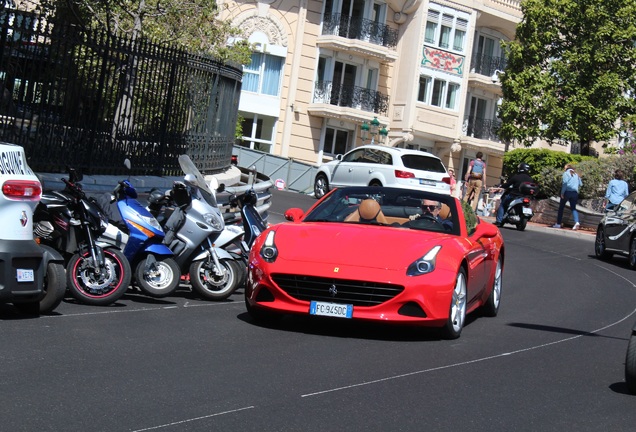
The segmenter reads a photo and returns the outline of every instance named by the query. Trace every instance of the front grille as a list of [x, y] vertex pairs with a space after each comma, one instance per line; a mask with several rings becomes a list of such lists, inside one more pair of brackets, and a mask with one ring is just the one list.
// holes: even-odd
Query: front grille
[[380, 283], [356, 280], [345, 280], [333, 278], [324, 278], [299, 275], [275, 274], [271, 277], [277, 285], [289, 295], [298, 300], [335, 302], [360, 306], [373, 306], [381, 304], [395, 297], [404, 290], [404, 286], [384, 283]]

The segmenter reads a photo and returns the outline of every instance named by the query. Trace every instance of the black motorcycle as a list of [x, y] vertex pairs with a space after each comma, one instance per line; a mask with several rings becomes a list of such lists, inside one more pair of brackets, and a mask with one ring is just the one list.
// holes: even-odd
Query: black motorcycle
[[525, 230], [528, 221], [534, 216], [531, 204], [532, 201], [538, 193], [538, 186], [534, 183], [525, 182], [521, 184], [517, 190], [510, 190], [503, 192], [511, 198], [504, 209], [504, 215], [501, 223], [501, 227], [505, 224], [512, 224], [516, 226], [517, 230], [521, 231]]
[[68, 168], [69, 179], [61, 178], [66, 187], [61, 191], [48, 191], [42, 194], [41, 199], [34, 212], [34, 236], [39, 243], [53, 248], [63, 255], [66, 266], [67, 286], [74, 298], [83, 303], [93, 305], [108, 305], [118, 300], [127, 291], [131, 278], [131, 267], [123, 253], [117, 248], [97, 240], [108, 226], [108, 220], [96, 200], [86, 195], [80, 183], [81, 177], [74, 169]]

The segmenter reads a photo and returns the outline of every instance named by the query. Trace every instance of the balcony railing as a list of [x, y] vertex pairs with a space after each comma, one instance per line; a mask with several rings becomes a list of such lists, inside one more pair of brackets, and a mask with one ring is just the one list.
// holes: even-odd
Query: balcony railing
[[314, 90], [314, 103], [326, 103], [343, 107], [353, 108], [378, 114], [382, 114], [386, 115], [389, 109], [389, 96], [376, 91], [361, 87], [336, 84], [330, 81], [318, 81]]
[[329, 81], [322, 81], [316, 83], [313, 100], [314, 103], [326, 103], [342, 107], [346, 107], [358, 109], [369, 112], [386, 115], [388, 111], [389, 100], [388, 96], [376, 91], [361, 87], [336, 84]]
[[495, 141], [499, 141], [498, 131], [501, 125], [501, 121], [494, 119], [487, 119], [471, 116], [465, 116], [462, 128], [463, 135], [481, 139]]
[[502, 71], [506, 68], [507, 61], [505, 57], [498, 57], [487, 55], [474, 55], [471, 61], [471, 72], [487, 76], [492, 76], [496, 70]]
[[335, 14], [324, 16], [322, 35], [334, 35], [349, 39], [355, 39], [368, 42], [389, 48], [397, 48], [399, 30], [393, 29], [386, 25], [377, 23], [377, 22], [359, 17], [353, 17], [341, 14]]

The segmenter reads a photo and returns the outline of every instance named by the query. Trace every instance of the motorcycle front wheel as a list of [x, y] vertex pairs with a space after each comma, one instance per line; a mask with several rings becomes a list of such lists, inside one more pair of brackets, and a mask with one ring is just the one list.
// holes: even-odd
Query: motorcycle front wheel
[[67, 285], [74, 298], [83, 304], [102, 306], [111, 304], [121, 298], [128, 288], [131, 278], [131, 268], [127, 259], [120, 250], [113, 248], [103, 249], [104, 259], [104, 267], [99, 269], [94, 266], [90, 252], [86, 252], [81, 255], [77, 253], [72, 256], [67, 266]]
[[191, 264], [189, 269], [190, 279], [193, 290], [206, 300], [211, 300], [215, 301], [227, 299], [237, 288], [242, 274], [240, 266], [235, 260], [231, 260], [226, 259], [220, 261], [222, 268], [221, 276], [214, 269], [215, 265], [212, 260], [206, 260], [196, 261]]
[[163, 258], [157, 260], [152, 264], [152, 268], [146, 271], [147, 264], [145, 260], [140, 261], [137, 265], [135, 271], [135, 280], [141, 290], [150, 296], [159, 298], [168, 296], [175, 291], [179, 283], [181, 276], [179, 266], [173, 258]]

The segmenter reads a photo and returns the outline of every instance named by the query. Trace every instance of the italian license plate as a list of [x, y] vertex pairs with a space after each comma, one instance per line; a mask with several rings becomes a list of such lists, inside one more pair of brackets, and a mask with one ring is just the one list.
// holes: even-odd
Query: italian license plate
[[533, 213], [531, 208], [525, 208], [525, 206], [522, 210], [524, 215], [532, 215]]
[[314, 315], [335, 317], [346, 318], [352, 318], [353, 305], [339, 304], [324, 302], [311, 301], [310, 306], [310, 314]]
[[32, 269], [17, 269], [17, 281], [20, 282], [33, 282], [34, 280], [34, 270]]

